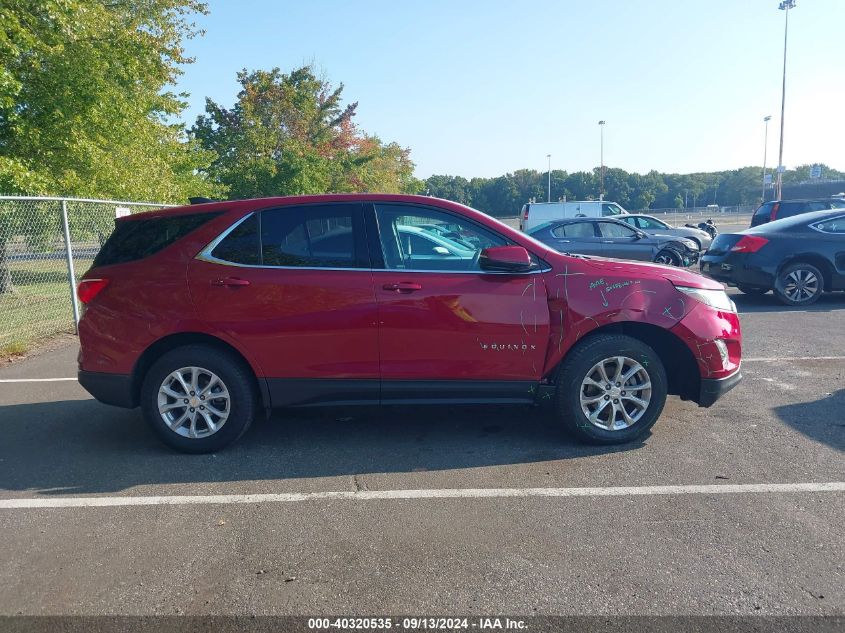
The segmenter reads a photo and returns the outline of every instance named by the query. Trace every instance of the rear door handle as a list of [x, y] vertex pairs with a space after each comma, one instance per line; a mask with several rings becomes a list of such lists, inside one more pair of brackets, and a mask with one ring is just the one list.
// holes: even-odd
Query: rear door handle
[[418, 283], [412, 282], [395, 282], [393, 283], [387, 283], [383, 285], [383, 289], [385, 290], [397, 292], [411, 292], [421, 290], [422, 286]]
[[229, 277], [230, 278], [216, 279], [211, 281], [212, 286], [220, 286], [235, 287], [246, 286], [251, 285], [249, 281], [244, 279]]

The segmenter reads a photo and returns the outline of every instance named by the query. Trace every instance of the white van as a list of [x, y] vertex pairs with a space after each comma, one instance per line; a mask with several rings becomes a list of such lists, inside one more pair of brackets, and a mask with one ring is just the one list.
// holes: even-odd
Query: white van
[[549, 221], [579, 217], [603, 217], [627, 214], [627, 211], [615, 202], [601, 201], [569, 201], [565, 202], [537, 203], [528, 203], [522, 206], [519, 223], [520, 230], [527, 231], [539, 225]]

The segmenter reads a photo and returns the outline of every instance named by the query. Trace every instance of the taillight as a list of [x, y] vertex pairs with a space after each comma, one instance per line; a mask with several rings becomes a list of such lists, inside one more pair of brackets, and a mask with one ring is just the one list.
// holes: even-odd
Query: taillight
[[751, 235], [744, 235], [730, 250], [733, 252], [755, 253], [758, 251], [770, 241], [765, 238]]
[[85, 279], [80, 282], [77, 291], [77, 296], [80, 302], [84, 304], [90, 303], [109, 283], [109, 279]]
[[770, 221], [772, 221], [776, 220], [778, 211], [779, 211], [780, 203], [774, 203], [771, 210], [770, 217]]
[[529, 206], [527, 205], [526, 204], [523, 216], [523, 221], [527, 221], [529, 216]]

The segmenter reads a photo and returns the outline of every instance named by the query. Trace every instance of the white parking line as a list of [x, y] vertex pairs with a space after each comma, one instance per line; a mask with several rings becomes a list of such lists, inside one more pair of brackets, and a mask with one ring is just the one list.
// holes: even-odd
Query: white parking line
[[27, 378], [21, 379], [0, 379], [0, 383], [20, 383], [43, 382], [52, 382], [73, 381], [77, 381], [76, 377], [71, 378], [51, 378], [31, 379]]
[[845, 360], [845, 356], [802, 356], [798, 357], [773, 357], [743, 358], [742, 363], [755, 362], [772, 362], [783, 361], [787, 362], [802, 361], [811, 361], [815, 360], [824, 361], [836, 361]]
[[612, 497], [635, 496], [785, 493], [808, 492], [812, 493], [835, 492], [845, 492], [845, 482], [820, 482], [816, 483], [640, 486], [636, 487], [531, 488], [440, 489], [336, 491], [297, 493], [183, 496], [129, 496], [30, 498], [0, 500], [0, 509], [67, 508], [134, 506], [243, 504], [274, 503], [332, 500], [358, 501], [436, 499], [552, 497]]

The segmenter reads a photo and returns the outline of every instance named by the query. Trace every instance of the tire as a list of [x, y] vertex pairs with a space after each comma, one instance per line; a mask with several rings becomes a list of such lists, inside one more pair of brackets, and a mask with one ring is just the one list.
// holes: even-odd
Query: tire
[[[574, 348], [565, 359], [558, 372], [555, 405], [555, 413], [574, 436], [587, 443], [607, 445], [628, 443], [645, 435], [657, 421], [664, 407], [667, 395], [667, 378], [662, 362], [654, 350], [640, 340], [625, 335], [605, 334], [587, 338]], [[588, 378], [599, 376], [595, 368], [605, 360], [605, 373], [611, 373], [618, 357], [623, 358], [623, 374], [636, 370], [625, 384], [650, 385], [650, 391], [624, 389], [625, 383], [618, 387], [613, 382], [609, 392], [588, 383]], [[592, 413], [597, 413], [595, 421], [591, 421], [583, 407]], [[633, 422], [629, 422], [619, 408], [620, 404]], [[643, 406], [634, 402], [634, 397], [647, 404]], [[582, 405], [582, 394], [589, 401]]]
[[[240, 438], [250, 426], [258, 410], [258, 398], [252, 373], [242, 360], [228, 351], [205, 345], [188, 345], [167, 352], [152, 365], [145, 376], [141, 391], [141, 405], [144, 417], [157, 436], [171, 448], [187, 453], [205, 453], [217, 451]], [[186, 370], [181, 372], [182, 382], [175, 375], [178, 370]], [[192, 370], [198, 369], [192, 382]], [[189, 390], [195, 384], [199, 390]], [[182, 383], [189, 388], [187, 393]], [[165, 421], [167, 416], [171, 423]]]
[[753, 286], [742, 284], [738, 284], [737, 287], [739, 290], [745, 294], [755, 296], [761, 296], [766, 294], [770, 290], [767, 288], [757, 286]]
[[802, 262], [789, 265], [783, 268], [776, 279], [775, 288], [775, 294], [782, 303], [789, 306], [806, 306], [815, 303], [824, 292], [824, 279], [820, 270], [811, 264]]
[[654, 263], [678, 267], [682, 267], [682, 258], [678, 252], [670, 248], [664, 248], [655, 256]]

